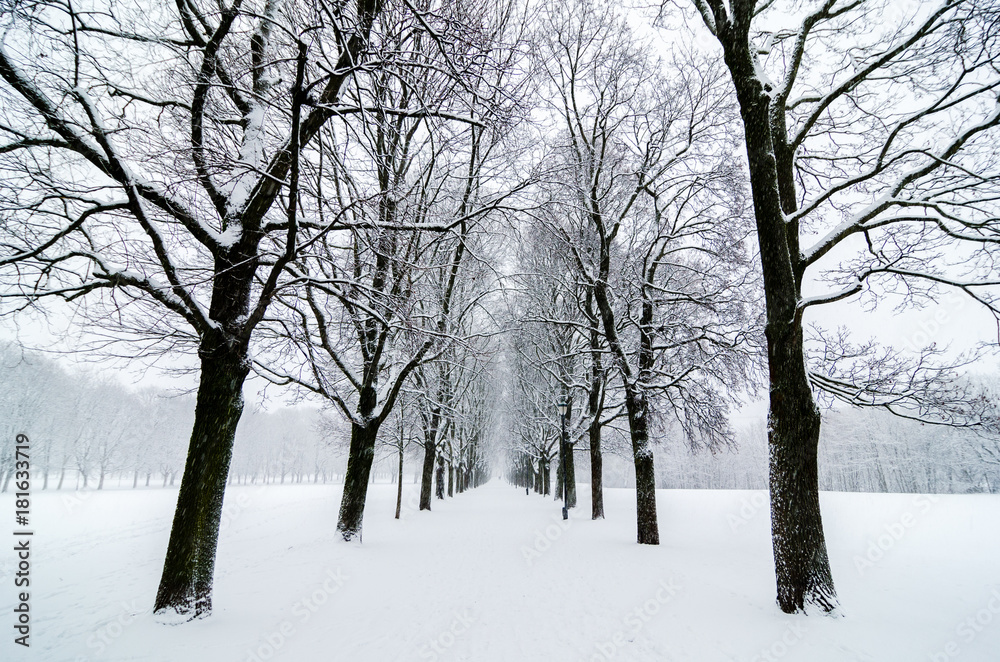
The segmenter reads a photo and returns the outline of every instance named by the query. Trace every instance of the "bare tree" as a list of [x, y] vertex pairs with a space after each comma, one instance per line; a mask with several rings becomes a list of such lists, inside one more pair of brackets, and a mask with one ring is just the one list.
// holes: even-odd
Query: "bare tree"
[[[380, 426], [388, 419], [411, 372], [441, 356], [462, 332], [462, 320], [480, 305], [474, 291], [465, 296], [462, 281], [476, 241], [474, 235], [505, 210], [512, 192], [503, 178], [488, 179], [504, 140], [505, 110], [511, 104], [504, 89], [514, 71], [516, 52], [506, 41], [509, 17], [502, 6], [472, 14], [474, 7], [455, 7], [454, 13], [388, 11], [380, 18], [378, 48], [385, 56], [382, 70], [350, 93], [365, 122], [332, 126], [314, 189], [318, 213], [349, 219], [350, 231], [332, 232], [316, 244], [315, 255], [286, 265], [301, 285], [298, 292], [278, 296], [283, 309], [270, 321], [277, 341], [288, 345], [277, 361], [259, 361], [260, 372], [278, 383], [293, 383], [326, 399], [351, 423], [352, 431], [338, 530], [347, 541], [360, 535], [370, 473]], [[465, 22], [477, 27], [441, 42], [441, 32]], [[425, 448], [433, 449], [437, 441], [425, 441]]]
[[[834, 610], [838, 604], [827, 555], [819, 504], [817, 458], [820, 423], [813, 387], [855, 404], [883, 406], [929, 422], [956, 420], [975, 423], [979, 416], [968, 400], [930, 386], [950, 381], [940, 370], [917, 389], [901, 386], [899, 373], [880, 384], [878, 358], [841, 362], [844, 371], [825, 374], [815, 355], [807, 368], [802, 317], [809, 308], [862, 294], [872, 304], [896, 292], [910, 303], [925, 301], [944, 285], [958, 288], [996, 313], [997, 307], [987, 288], [998, 282], [992, 265], [998, 236], [996, 131], [1000, 118], [997, 102], [998, 11], [995, 4], [953, 0], [922, 4], [896, 24], [883, 13], [884, 1], [830, 0], [803, 5], [758, 0], [692, 0], [708, 29], [717, 39], [734, 86], [743, 121], [767, 309], [766, 331], [770, 381], [770, 481], [773, 543], [779, 607], [784, 611]], [[805, 297], [804, 284], [826, 285], [826, 291]]]
[[329, 228], [315, 222], [301, 223], [298, 207], [299, 174], [307, 160], [302, 153], [326, 122], [340, 111], [341, 89], [358, 74], [382, 0], [315, 4], [305, 11], [279, 11], [282, 4], [268, 0], [222, 4], [189, 0], [150, 12], [109, 0], [82, 14], [69, 3], [45, 2], [16, 5], [7, 17], [0, 60], [6, 109], [0, 128], [7, 141], [0, 149], [3, 158], [4, 294], [29, 305], [51, 296], [83, 306], [91, 321], [145, 344], [144, 353], [196, 347], [201, 365], [195, 421], [155, 610], [188, 619], [209, 614], [218, 527], [236, 425], [242, 411], [241, 387], [250, 369], [250, 339], [280, 286], [285, 265]]
[[722, 69], [688, 54], [678, 53], [666, 77], [657, 71], [651, 51], [641, 47], [614, 9], [584, 1], [551, 13], [545, 25], [548, 80], [562, 141], [556, 154], [562, 160], [564, 189], [556, 204], [561, 223], [551, 228], [574, 261], [576, 278], [593, 302], [613, 364], [622, 381], [623, 397], [632, 441], [637, 489], [638, 542], [658, 545], [652, 442], [655, 412], [661, 404], [681, 426], [691, 444], [728, 444], [727, 400], [718, 386], [748, 383], [755, 345], [746, 331], [749, 293], [742, 243], [745, 234], [741, 173], [724, 154], [734, 143], [728, 127], [734, 111], [720, 88]]

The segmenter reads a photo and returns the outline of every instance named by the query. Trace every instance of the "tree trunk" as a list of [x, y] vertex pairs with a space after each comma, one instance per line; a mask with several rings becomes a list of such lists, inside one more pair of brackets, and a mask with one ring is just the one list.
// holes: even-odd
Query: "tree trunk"
[[180, 488], [163, 570], [153, 611], [160, 613], [171, 611], [192, 618], [209, 616], [212, 606], [212, 584], [224, 494], [237, 424], [243, 411], [242, 386], [250, 368], [244, 351], [228, 349], [224, 346], [214, 352], [203, 343], [200, 383], [196, 403], [195, 420]]
[[594, 296], [602, 321], [605, 337], [621, 370], [632, 445], [636, 482], [637, 522], [637, 540], [639, 544], [659, 544], [656, 508], [654, 460], [648, 433], [648, 401], [645, 394], [635, 383], [628, 357], [619, 340], [615, 323], [614, 312], [607, 295], [606, 282], [610, 260], [609, 249], [602, 240], [601, 270], [602, 278], [594, 287]]
[[591, 424], [589, 432], [591, 472], [592, 512], [592, 519], [604, 519], [603, 491], [603, 461], [601, 451], [601, 432], [599, 420], [595, 419]]
[[588, 397], [588, 414], [592, 417], [588, 432], [589, 436], [592, 504], [592, 519], [604, 519], [603, 490], [603, 460], [601, 452], [601, 425], [600, 418], [603, 408], [603, 390], [604, 374], [601, 353], [598, 320], [591, 307], [592, 291], [587, 296], [587, 314], [591, 321], [590, 339], [591, 359], [591, 385]]
[[436, 488], [435, 492], [436, 496], [439, 500], [443, 500], [445, 487], [444, 482], [444, 465], [443, 456], [439, 454], [437, 458], [436, 484]]
[[568, 507], [573, 509], [577, 504], [577, 499], [573, 445], [567, 441], [566, 446], [566, 482], [568, 501]]
[[821, 420], [820, 413], [814, 402], [804, 369], [801, 340], [801, 328], [797, 328], [799, 338], [769, 344], [772, 381], [769, 422], [770, 465], [769, 469], [772, 521], [772, 537], [779, 607], [786, 613], [804, 612], [808, 605], [818, 606], [825, 612], [836, 608], [837, 601], [827, 554], [819, 501], [818, 462], [818, 446]]
[[556, 477], [554, 495], [554, 500], [559, 501], [564, 500], [564, 483], [563, 479], [564, 455], [564, 444], [560, 441], [558, 444], [558, 453], [556, 459]]
[[[831, 612], [837, 603], [826, 547], [820, 510], [817, 466], [820, 414], [812, 396], [805, 365], [801, 319], [797, 308], [802, 269], [798, 264], [797, 228], [785, 225], [773, 130], [782, 128], [781, 122], [772, 123], [771, 96], [756, 75], [749, 34], [749, 17], [732, 24], [720, 27], [719, 37], [737, 94], [744, 126], [765, 293], [770, 395], [768, 436], [770, 455], [769, 473], [772, 521], [772, 543], [775, 563], [778, 605], [786, 613], [804, 611], [809, 604]], [[787, 203], [795, 203], [786, 185]], [[784, 145], [784, 135], [777, 142]]]
[[434, 469], [436, 458], [436, 444], [434, 440], [435, 434], [425, 434], [425, 452], [421, 476], [421, 490], [420, 495], [419, 510], [431, 510], [431, 504], [432, 488], [434, 477]]
[[344, 487], [337, 529], [344, 540], [349, 541], [361, 535], [363, 517], [367, 493], [367, 486], [374, 458], [374, 449], [380, 422], [373, 422], [366, 426], [352, 424], [352, 431], [349, 458], [344, 480]]
[[648, 402], [644, 395], [627, 385], [625, 391], [625, 401], [629, 422], [633, 453], [636, 482], [637, 520], [637, 540], [639, 544], [659, 545], [659, 540], [656, 507], [654, 459], [648, 436]]
[[404, 455], [404, 446], [401, 432], [401, 435], [398, 458], [397, 491], [397, 500], [395, 514], [395, 519], [400, 519], [401, 511], [403, 477]]

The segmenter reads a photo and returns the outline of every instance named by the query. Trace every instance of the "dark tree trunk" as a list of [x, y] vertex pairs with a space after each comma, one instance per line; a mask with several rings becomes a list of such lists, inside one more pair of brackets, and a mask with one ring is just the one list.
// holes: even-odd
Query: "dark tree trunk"
[[577, 496], [575, 474], [575, 468], [573, 448], [573, 444], [567, 442], [566, 447], [566, 481], [568, 501], [568, 507], [572, 508], [577, 505]]
[[599, 421], [595, 418], [590, 427], [589, 434], [591, 470], [592, 514], [592, 519], [604, 519], [603, 493], [603, 461], [601, 451], [601, 431]]
[[[766, 328], [770, 384], [769, 439], [772, 540], [776, 574], [778, 604], [785, 613], [804, 611], [810, 604], [828, 612], [836, 608], [837, 600], [826, 548], [820, 509], [817, 458], [821, 416], [814, 402], [805, 366], [801, 320], [798, 309], [802, 271], [799, 261], [797, 228], [786, 225], [784, 213], [794, 210], [794, 180], [791, 176], [791, 156], [785, 146], [784, 128], [784, 108], [771, 108], [772, 97], [756, 76], [749, 35], [750, 9], [743, 8], [739, 17], [719, 24], [718, 35], [735, 86], [743, 120], [766, 301]], [[778, 157], [782, 160], [783, 171], [779, 171]]]
[[404, 446], [402, 438], [402, 429], [398, 457], [397, 490], [397, 500], [395, 514], [395, 519], [400, 519], [401, 511], [403, 478], [404, 456]]
[[818, 447], [821, 419], [805, 374], [800, 326], [791, 329], [797, 337], [788, 338], [768, 332], [771, 390], [768, 433], [770, 452], [769, 476], [772, 519], [772, 540], [775, 563], [778, 605], [786, 614], [802, 611], [812, 604], [826, 612], [836, 608], [837, 600], [827, 553], [820, 509], [818, 471]]
[[588, 394], [588, 415], [592, 418], [588, 430], [590, 453], [592, 506], [592, 519], [604, 519], [603, 492], [603, 460], [601, 450], [601, 424], [600, 419], [603, 409], [604, 383], [605, 379], [601, 349], [600, 332], [600, 320], [593, 308], [593, 288], [587, 290], [585, 310], [590, 326], [591, 378], [590, 390]]
[[556, 459], [556, 482], [553, 496], [555, 501], [560, 501], [564, 499], [564, 456], [565, 446], [560, 440], [558, 447], [558, 453]]
[[567, 411], [563, 421], [561, 433], [561, 441], [566, 442], [560, 444], [561, 449], [562, 489], [565, 490], [565, 498], [567, 507], [571, 508], [576, 506], [576, 494], [575, 467], [573, 453], [573, 445], [568, 438], [566, 431], [566, 426], [572, 415], [572, 403], [567, 404]]
[[342, 501], [337, 529], [343, 539], [348, 541], [361, 534], [363, 516], [366, 499], [368, 482], [374, 458], [375, 444], [380, 423], [374, 421], [365, 427], [353, 423], [348, 463], [345, 475]]
[[454, 496], [455, 471], [453, 463], [449, 460], [448, 467], [448, 485], [447, 490], [449, 498]]
[[648, 401], [645, 394], [634, 382], [634, 374], [629, 364], [629, 358], [620, 343], [615, 324], [614, 311], [607, 296], [606, 279], [610, 269], [609, 248], [602, 244], [601, 280], [594, 285], [594, 296], [602, 321], [605, 337], [621, 371], [630, 430], [636, 479], [637, 525], [637, 540], [639, 544], [659, 544], [658, 526], [656, 511], [655, 476], [653, 453], [648, 434]]
[[435, 493], [437, 498], [440, 500], [444, 499], [445, 484], [444, 473], [445, 475], [443, 456], [439, 454], [437, 460], [436, 483], [436, 488]]
[[429, 420], [425, 418], [424, 440], [425, 455], [422, 470], [419, 510], [431, 510], [431, 496], [433, 487], [435, 462], [439, 460], [440, 455], [437, 451], [437, 442], [441, 420], [440, 408], [435, 408], [430, 414]]
[[250, 368], [245, 352], [217, 346], [214, 352], [210, 348], [202, 353], [200, 382], [196, 404], [195, 419], [185, 468], [182, 478], [163, 571], [153, 610], [160, 613], [170, 610], [192, 618], [209, 615], [212, 607], [212, 585], [222, 506], [236, 428], [243, 409], [242, 386]]
[[636, 481], [637, 519], [637, 543], [659, 545], [658, 525], [656, 511], [655, 474], [653, 454], [648, 435], [648, 402], [643, 394], [636, 391], [635, 387], [625, 386], [625, 401], [629, 422], [633, 453]]
[[419, 510], [431, 510], [431, 503], [434, 475], [434, 469], [436, 458], [436, 444], [433, 437], [437, 435], [425, 435], [425, 452], [421, 476], [421, 489], [419, 506]]

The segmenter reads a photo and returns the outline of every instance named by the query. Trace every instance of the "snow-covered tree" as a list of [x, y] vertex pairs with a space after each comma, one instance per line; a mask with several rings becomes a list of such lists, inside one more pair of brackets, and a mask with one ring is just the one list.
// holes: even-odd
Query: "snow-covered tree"
[[718, 446], [731, 440], [726, 413], [733, 394], [749, 383], [757, 349], [748, 317], [753, 293], [743, 241], [750, 231], [744, 211], [744, 177], [729, 155], [736, 143], [732, 125], [736, 113], [722, 86], [724, 70], [705, 59], [679, 50], [666, 66], [630, 31], [623, 16], [609, 5], [583, 0], [550, 11], [541, 29], [546, 89], [553, 100], [549, 109], [558, 132], [552, 156], [561, 165], [550, 233], [561, 240], [586, 301], [590, 316], [599, 318], [610, 361], [620, 377], [636, 472], [638, 542], [658, 545], [652, 436], [658, 413], [677, 421], [692, 445]]
[[783, 611], [835, 610], [837, 603], [819, 509], [817, 456], [821, 417], [813, 392], [814, 387], [853, 404], [883, 407], [927, 421], [965, 424], [981, 422], [981, 403], [956, 389], [953, 375], [927, 350], [912, 362], [921, 374], [907, 379], [898, 359], [886, 362], [878, 349], [845, 359], [843, 351], [806, 355], [802, 319], [810, 308], [861, 295], [871, 304], [898, 292], [906, 303], [921, 303], [945, 287], [957, 288], [997, 314], [997, 301], [988, 288], [1000, 282], [993, 267], [999, 230], [996, 145], [1000, 115], [997, 101], [1000, 9], [993, 3], [953, 0], [915, 5], [906, 12], [886, 12], [881, 0], [826, 0], [808, 3], [747, 0], [692, 0], [704, 24], [719, 43], [739, 103], [744, 129], [766, 302], [766, 329], [770, 382], [770, 478], [772, 530], [778, 604]]

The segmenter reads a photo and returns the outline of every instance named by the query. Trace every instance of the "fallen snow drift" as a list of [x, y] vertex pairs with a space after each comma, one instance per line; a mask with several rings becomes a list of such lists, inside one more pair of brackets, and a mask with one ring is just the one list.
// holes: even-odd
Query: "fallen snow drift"
[[[405, 485], [403, 521], [393, 520], [395, 486], [371, 486], [362, 544], [339, 542], [334, 532], [341, 488], [310, 485], [229, 488], [217, 565], [214, 615], [179, 627], [157, 623], [151, 612], [176, 497], [174, 489], [34, 494], [30, 650], [13, 644], [13, 555], [4, 544], [0, 612], [7, 615], [1, 659], [76, 662], [90, 660], [197, 662], [471, 660], [475, 661], [660, 660], [946, 661], [1000, 659], [1000, 498], [991, 495], [941, 496], [823, 493], [822, 500], [832, 566], [843, 607], [841, 618], [784, 615], [775, 607], [768, 510], [764, 492], [659, 490], [660, 547], [638, 546], [635, 541], [634, 492], [606, 490], [606, 521], [590, 521], [589, 486], [580, 485], [581, 502], [564, 525], [558, 503], [497, 482], [434, 505], [431, 513], [416, 510], [416, 485]], [[13, 495], [2, 495], [0, 512], [14, 514]]]

